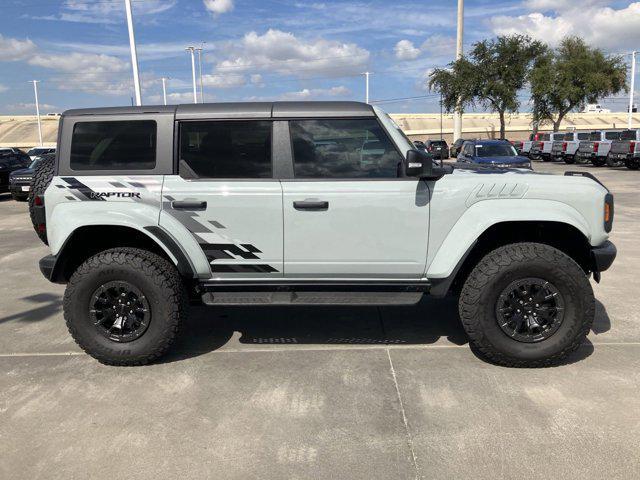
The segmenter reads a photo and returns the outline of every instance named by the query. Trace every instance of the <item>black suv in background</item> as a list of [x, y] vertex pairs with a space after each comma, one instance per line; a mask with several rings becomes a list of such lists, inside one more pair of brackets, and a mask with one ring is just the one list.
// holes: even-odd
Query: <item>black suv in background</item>
[[0, 193], [4, 193], [9, 191], [9, 174], [15, 171], [23, 169], [30, 164], [27, 156], [26, 160], [20, 155], [10, 152], [9, 154], [3, 150], [0, 154]]
[[26, 168], [15, 170], [9, 174], [9, 188], [11, 195], [14, 200], [23, 201], [27, 199], [32, 185], [34, 173], [37, 165], [41, 162], [43, 158], [55, 158], [55, 154], [44, 154], [46, 155], [36, 157], [36, 159]]
[[449, 148], [445, 140], [439, 139], [441, 140], [426, 140], [425, 145], [426, 151], [431, 154], [434, 158], [439, 159], [449, 159]]

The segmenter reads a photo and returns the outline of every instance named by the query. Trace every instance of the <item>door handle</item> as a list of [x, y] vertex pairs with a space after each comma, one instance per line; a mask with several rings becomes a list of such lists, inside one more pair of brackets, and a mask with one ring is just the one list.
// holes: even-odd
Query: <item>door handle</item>
[[328, 210], [329, 205], [329, 201], [322, 201], [307, 200], [303, 201], [294, 201], [293, 205], [296, 210], [302, 210], [321, 211]]
[[171, 205], [173, 209], [182, 210], [206, 210], [207, 206], [207, 201], [193, 201], [185, 200], [183, 201], [173, 201]]

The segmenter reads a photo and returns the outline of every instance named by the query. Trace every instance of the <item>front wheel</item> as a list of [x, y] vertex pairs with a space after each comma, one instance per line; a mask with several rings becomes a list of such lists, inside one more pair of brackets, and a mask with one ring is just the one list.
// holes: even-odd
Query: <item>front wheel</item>
[[632, 159], [628, 159], [625, 161], [625, 165], [628, 169], [633, 170], [638, 170], [640, 167], [640, 160], [637, 158], [630, 158]]
[[187, 298], [182, 280], [173, 264], [158, 255], [136, 248], [117, 248], [98, 253], [84, 262], [73, 274], [64, 294], [64, 315], [69, 331], [78, 345], [86, 352], [102, 363], [112, 365], [142, 365], [154, 361], [165, 353], [172, 345], [187, 309]]
[[579, 265], [564, 253], [547, 245], [535, 243], [517, 243], [501, 247], [487, 254], [472, 271], [463, 286], [459, 302], [459, 311], [462, 323], [472, 343], [484, 357], [496, 364], [514, 367], [542, 367], [557, 364], [580, 346], [590, 329], [594, 318], [595, 300], [589, 280]]

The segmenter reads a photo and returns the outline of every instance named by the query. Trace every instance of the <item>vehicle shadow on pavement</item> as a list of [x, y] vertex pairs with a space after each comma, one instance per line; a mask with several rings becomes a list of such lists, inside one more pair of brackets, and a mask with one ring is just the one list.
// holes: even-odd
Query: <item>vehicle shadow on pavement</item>
[[458, 320], [456, 299], [451, 298], [440, 300], [425, 298], [417, 306], [388, 307], [345, 307], [297, 306], [226, 307], [211, 308], [205, 307], [192, 307], [187, 323], [179, 340], [165, 360], [170, 362], [200, 355], [220, 348], [230, 342], [235, 331], [239, 333], [238, 343], [259, 346], [290, 344], [288, 345], [370, 345], [431, 344], [444, 337], [454, 344], [463, 345], [469, 341]]
[[[160, 362], [173, 362], [205, 354], [225, 346], [233, 348], [232, 342], [239, 342], [238, 349], [243, 349], [245, 344], [266, 348], [270, 345], [297, 345], [431, 345], [441, 339], [447, 339], [443, 344], [464, 345], [468, 343], [468, 338], [460, 323], [457, 311], [457, 298], [436, 299], [425, 297], [418, 305], [398, 307], [268, 307], [193, 307], [182, 334], [169, 354]], [[610, 320], [603, 304], [596, 300], [596, 316], [593, 328], [595, 334], [603, 333], [610, 329]], [[588, 340], [560, 365], [575, 363], [590, 356], [594, 350], [593, 344]], [[236, 331], [240, 336], [236, 340], [232, 340]]]
[[25, 297], [19, 300], [34, 304], [33, 308], [12, 314], [4, 317], [0, 317], [0, 324], [11, 321], [28, 322], [36, 322], [45, 320], [51, 317], [56, 316], [62, 312], [62, 296], [50, 293], [40, 293]]

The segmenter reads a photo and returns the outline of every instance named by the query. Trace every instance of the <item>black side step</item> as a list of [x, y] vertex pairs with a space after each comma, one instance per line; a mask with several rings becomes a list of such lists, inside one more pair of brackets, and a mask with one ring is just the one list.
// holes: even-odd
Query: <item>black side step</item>
[[430, 285], [426, 282], [408, 283], [329, 283], [297, 282], [273, 284], [263, 283], [222, 283], [201, 283], [202, 301], [205, 305], [411, 305], [417, 303], [428, 290]]

